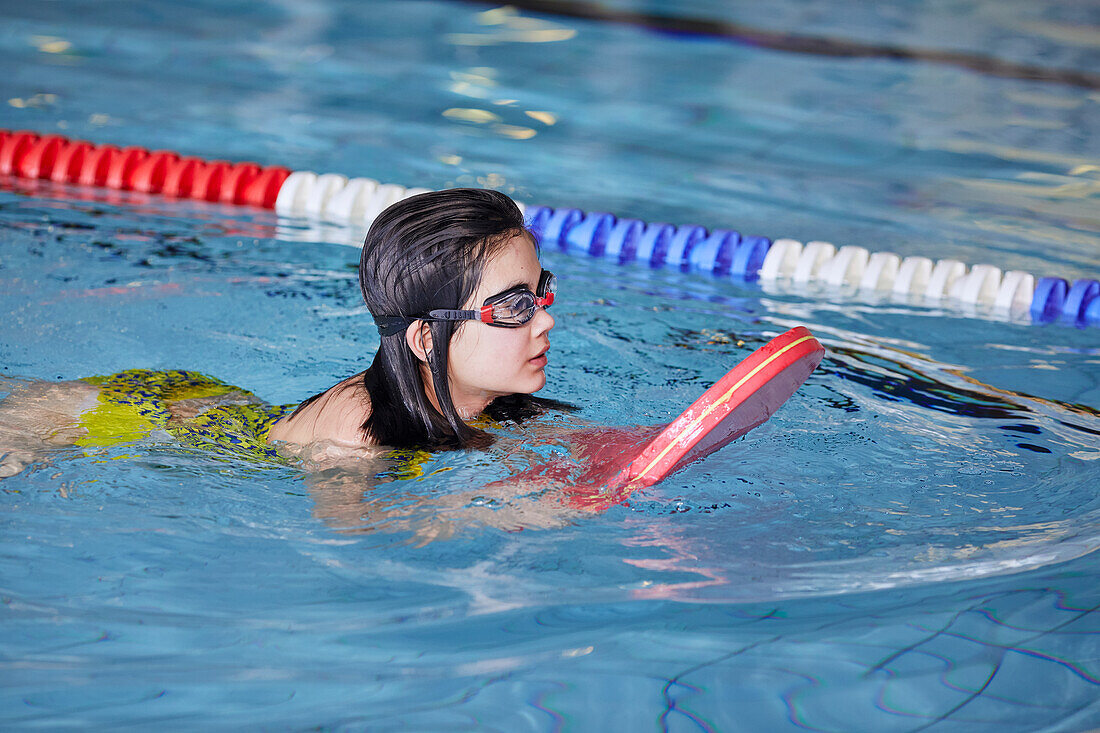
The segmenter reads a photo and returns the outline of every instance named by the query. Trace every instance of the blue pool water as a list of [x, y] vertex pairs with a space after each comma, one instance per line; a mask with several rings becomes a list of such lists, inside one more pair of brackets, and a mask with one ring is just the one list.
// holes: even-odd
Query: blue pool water
[[[543, 262], [561, 278], [546, 394], [578, 404], [578, 422], [624, 426], [667, 421], [753, 348], [797, 323], [807, 325], [829, 350], [823, 365], [773, 419], [735, 444], [600, 515], [521, 515], [511, 530], [456, 520], [465, 509], [509, 508], [486, 484], [563, 450], [506, 439], [486, 453], [436, 455], [422, 480], [400, 477], [372, 488], [351, 477], [230, 459], [159, 437], [106, 449], [58, 448], [33, 468], [0, 483], [0, 720], [5, 728], [648, 730], [1083, 731], [1100, 725], [1100, 352], [1095, 329], [987, 321], [929, 303], [870, 303], [839, 291], [766, 292], [752, 284], [636, 266], [601, 266], [546, 243]], [[910, 51], [908, 60], [766, 48], [733, 37], [460, 3], [322, 1], [249, 5], [49, 2], [6, 7], [0, 31], [1, 127], [375, 178], [411, 186], [491, 185], [531, 202], [937, 257], [1072, 278], [1100, 273], [1098, 94], [1086, 74], [1098, 67], [1097, 10], [1081, 3], [769, 4], [770, 12], [715, 3], [606, 2], [604, 6], [828, 40], [860, 50], [872, 43]], [[0, 377], [59, 380], [139, 368], [189, 368], [246, 388], [274, 403], [294, 402], [366, 366], [378, 342], [355, 283], [354, 231], [249, 210], [9, 180], [0, 182]], [[1050, 79], [1029, 80], [980, 70], [983, 60], [1048, 69]]]

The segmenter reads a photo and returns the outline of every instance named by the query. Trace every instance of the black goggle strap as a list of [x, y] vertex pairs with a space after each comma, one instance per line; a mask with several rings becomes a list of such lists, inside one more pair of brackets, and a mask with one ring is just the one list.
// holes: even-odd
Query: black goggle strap
[[[394, 335], [403, 331], [411, 324], [417, 320], [430, 321], [444, 321], [485, 320], [485, 310], [483, 306], [482, 311], [466, 310], [457, 310], [439, 309], [430, 311], [427, 315], [418, 317], [394, 316], [378, 316], [374, 319], [380, 335], [384, 337]], [[488, 318], [485, 322], [492, 323], [491, 307], [488, 312]]]
[[385, 337], [391, 336], [399, 333], [403, 331], [412, 323], [417, 319], [401, 316], [376, 316], [374, 320], [380, 336]]

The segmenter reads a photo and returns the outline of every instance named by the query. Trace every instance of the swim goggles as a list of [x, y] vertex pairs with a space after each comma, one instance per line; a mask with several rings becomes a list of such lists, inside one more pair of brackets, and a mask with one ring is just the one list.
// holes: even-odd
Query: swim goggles
[[453, 321], [476, 320], [491, 326], [506, 328], [518, 328], [529, 322], [534, 316], [537, 308], [547, 309], [555, 301], [556, 277], [547, 270], [542, 270], [536, 291], [532, 292], [526, 285], [519, 285], [487, 298], [479, 310], [434, 309], [421, 316], [375, 316], [376, 325], [382, 337], [398, 334], [416, 320], [431, 321]]

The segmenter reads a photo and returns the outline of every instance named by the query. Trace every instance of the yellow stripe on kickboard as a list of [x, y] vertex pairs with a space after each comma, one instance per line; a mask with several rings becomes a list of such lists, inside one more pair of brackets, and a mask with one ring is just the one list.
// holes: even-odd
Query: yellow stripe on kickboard
[[663, 457], [687, 436], [691, 434], [692, 430], [713, 411], [727, 402], [738, 389], [765, 367], [786, 352], [806, 341], [814, 339], [813, 335], [807, 335], [787, 345], [763, 361], [742, 378], [716, 401], [710, 405], [683, 430], [679, 433], [677, 437], [656, 456], [643, 471], [631, 480], [636, 481], [646, 476]]

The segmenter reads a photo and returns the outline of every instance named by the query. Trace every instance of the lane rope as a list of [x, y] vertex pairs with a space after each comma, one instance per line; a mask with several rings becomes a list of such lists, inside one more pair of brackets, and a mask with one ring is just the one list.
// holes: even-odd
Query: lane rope
[[[705, 273], [746, 282], [759, 282], [765, 291], [802, 290], [818, 287], [874, 298], [889, 296], [921, 300], [929, 304], [952, 305], [970, 314], [1083, 327], [1100, 325], [1100, 281], [1093, 279], [1036, 278], [1030, 273], [983, 264], [969, 266], [957, 260], [898, 255], [824, 242], [747, 236], [733, 230], [622, 219], [605, 212], [585, 212], [579, 209], [521, 205], [527, 222], [543, 241], [557, 243], [562, 249], [621, 264], [631, 262]], [[168, 151], [95, 144], [50, 134], [0, 130], [0, 174], [18, 177], [273, 209], [282, 216], [311, 218], [366, 228], [388, 205], [430, 189], [404, 187], [367, 178], [299, 171], [251, 162], [209, 161]]]

